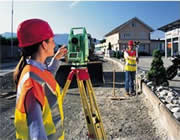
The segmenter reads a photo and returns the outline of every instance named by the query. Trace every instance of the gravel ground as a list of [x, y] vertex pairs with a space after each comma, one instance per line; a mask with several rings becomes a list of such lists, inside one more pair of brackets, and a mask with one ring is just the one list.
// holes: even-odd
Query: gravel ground
[[[149, 101], [142, 94], [138, 96], [134, 97], [130, 97], [125, 100], [109, 100], [112, 95], [112, 67], [113, 69], [112, 63], [108, 62], [103, 63], [104, 71], [104, 78], [105, 84], [100, 87], [95, 87], [94, 89], [96, 96], [97, 101], [106, 133], [108, 139], [135, 140], [168, 140], [167, 138], [166, 131], [162, 128], [161, 128], [159, 123], [158, 123], [156, 114], [154, 113]], [[67, 140], [72, 139], [87, 139], [87, 130], [86, 123], [81, 103], [78, 89], [70, 89], [68, 92], [64, 102], [65, 124], [66, 138]], [[1, 114], [0, 121], [0, 139], [4, 140], [9, 139], [15, 139], [15, 133], [13, 124], [13, 120], [9, 118], [14, 112], [15, 99], [8, 100], [1, 96], [0, 97], [0, 110]], [[116, 71], [116, 88], [115, 90], [116, 96], [124, 96], [124, 84], [123, 80], [124, 76], [123, 71], [122, 73], [116, 65], [113, 67]], [[3, 91], [1, 89], [1, 94]]]
[[[14, 92], [11, 91], [15, 91], [15, 86], [12, 81], [12, 73], [9, 73], [4, 76], [0, 76], [0, 139], [3, 140], [11, 140], [15, 139], [15, 130], [13, 122], [13, 119], [11, 119], [12, 115], [14, 115], [15, 101], [16, 100], [15, 98], [9, 99], [6, 98], [14, 95]], [[4, 93], [9, 93], [6, 95], [4, 95]]]
[[[148, 110], [148, 105], [144, 105], [144, 103], [149, 101], [145, 100], [143, 95], [136, 97], [132, 97], [129, 99], [120, 101], [116, 100], [110, 100], [109, 97], [111, 96], [112, 90], [111, 88], [97, 88], [95, 89], [97, 100], [101, 114], [104, 126], [108, 139], [112, 139], [135, 140], [168, 140], [164, 130], [160, 128], [158, 123], [157, 118], [154, 113]], [[65, 107], [68, 112], [65, 112], [65, 116], [66, 136], [67, 139], [77, 139], [86, 138], [87, 133], [86, 124], [83, 112], [81, 108], [79, 97], [76, 90], [76, 94], [67, 95], [65, 103]], [[117, 89], [116, 92], [122, 93], [122, 91]], [[119, 96], [124, 96], [120, 94], [116, 94]], [[75, 93], [75, 91], [72, 92]]]

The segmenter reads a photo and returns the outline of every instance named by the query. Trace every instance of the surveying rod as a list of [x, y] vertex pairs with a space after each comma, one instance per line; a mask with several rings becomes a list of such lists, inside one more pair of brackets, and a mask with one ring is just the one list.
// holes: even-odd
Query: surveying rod
[[[136, 96], [138, 92], [138, 82], [137, 78], [138, 64], [137, 60], [138, 58], [138, 54], [139, 42], [136, 44], [136, 78], [135, 76], [136, 80]], [[139, 61], [139, 60], [138, 59], [138, 61]]]
[[114, 63], [112, 61], [113, 69], [113, 97], [115, 97], [115, 72]]

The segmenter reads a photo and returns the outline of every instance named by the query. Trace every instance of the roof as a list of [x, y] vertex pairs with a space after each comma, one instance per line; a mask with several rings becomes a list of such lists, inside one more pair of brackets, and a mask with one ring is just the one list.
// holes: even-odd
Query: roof
[[178, 28], [180, 28], [180, 19], [179, 19], [175, 21], [163, 26], [157, 29], [165, 32], [167, 32], [165, 31], [172, 30]]
[[142, 24], [152, 32], [153, 30], [153, 29], [142, 21], [136, 17], [133, 18], [129, 20], [123, 24], [117, 27], [105, 35], [105, 37], [109, 36], [116, 33], [130, 23], [131, 21], [136, 20]]

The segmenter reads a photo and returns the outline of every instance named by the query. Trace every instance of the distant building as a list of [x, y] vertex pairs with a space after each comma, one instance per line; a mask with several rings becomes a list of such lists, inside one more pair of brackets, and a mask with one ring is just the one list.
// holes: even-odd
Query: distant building
[[163, 31], [165, 32], [165, 57], [174, 56], [172, 55], [179, 54], [180, 56], [180, 19], [177, 20], [173, 22], [163, 26], [157, 29]]
[[152, 53], [150, 47], [151, 47], [151, 43], [150, 34], [153, 30], [152, 28], [136, 17], [135, 17], [114, 29], [105, 35], [106, 43], [106, 47], [111, 46], [112, 46], [112, 50], [123, 50], [127, 47], [128, 43], [129, 40], [138, 41], [140, 42], [139, 49], [140, 52], [142, 52], [144, 51], [150, 54]]
[[161, 51], [162, 55], [164, 56], [165, 55], [164, 51], [165, 53], [165, 41], [163, 40], [157, 39], [159, 40], [151, 39], [151, 41], [150, 46], [148, 51], [151, 56], [153, 52], [153, 50], [157, 49]]

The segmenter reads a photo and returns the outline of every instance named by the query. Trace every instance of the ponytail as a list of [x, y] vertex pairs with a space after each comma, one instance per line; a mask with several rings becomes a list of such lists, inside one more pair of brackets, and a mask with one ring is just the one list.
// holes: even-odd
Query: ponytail
[[20, 60], [15, 69], [15, 72], [13, 74], [13, 78], [16, 85], [16, 88], [22, 71], [26, 64], [27, 64], [26, 61], [26, 57], [22, 55]]
[[22, 47], [21, 53], [22, 51], [22, 55], [20, 60], [15, 69], [15, 72], [13, 74], [13, 79], [15, 83], [17, 89], [18, 82], [20, 78], [20, 76], [24, 67], [26, 66], [24, 65], [27, 65], [26, 59], [31, 58], [36, 54], [39, 48], [39, 46], [43, 43], [41, 42], [39, 43], [38, 43], [34, 45], [23, 48]]

